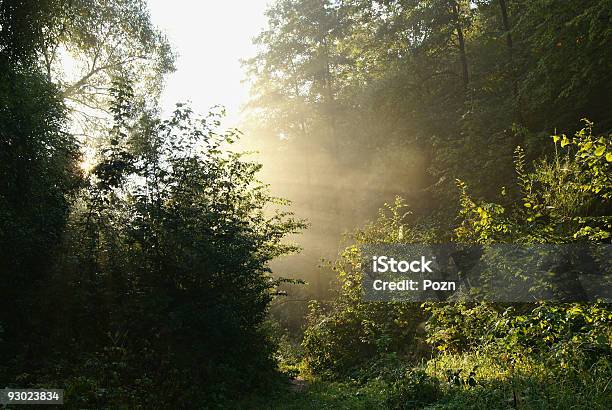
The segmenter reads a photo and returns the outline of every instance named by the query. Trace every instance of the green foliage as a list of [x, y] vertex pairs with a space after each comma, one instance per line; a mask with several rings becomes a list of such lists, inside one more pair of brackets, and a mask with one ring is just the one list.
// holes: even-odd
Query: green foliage
[[390, 384], [388, 395], [385, 405], [389, 408], [398, 409], [409, 409], [420, 408], [437, 401], [441, 396], [441, 391], [438, 380], [431, 377], [422, 370], [411, 370], [401, 378]]
[[[609, 165], [603, 155], [610, 137], [592, 135], [592, 123], [585, 120], [586, 127], [577, 132], [575, 138], [570, 139], [564, 135], [552, 137], [560, 152], [556, 152], [553, 159], [535, 162], [533, 171], [527, 171], [523, 150], [517, 149], [515, 162], [521, 198], [507, 208], [495, 203], [476, 202], [467, 195], [465, 184], [461, 183], [461, 224], [455, 231], [458, 241], [483, 243], [502, 242], [535, 243], [570, 243], [576, 241], [609, 242], [610, 220], [610, 197]], [[555, 366], [563, 368], [570, 363], [588, 366], [601, 357], [610, 358], [610, 311], [606, 305], [593, 304], [531, 305], [507, 307], [484, 304], [474, 306], [460, 305], [444, 306], [429, 305], [427, 309], [431, 314], [428, 320], [428, 341], [442, 351], [461, 351], [495, 347], [515, 353], [543, 355], [542, 361], [556, 360]]]
[[533, 171], [528, 171], [523, 150], [519, 146], [515, 152], [515, 164], [521, 201], [508, 208], [499, 204], [473, 200], [468, 194], [466, 185], [460, 181], [461, 195], [461, 225], [454, 230], [458, 241], [483, 243], [502, 242], [537, 243], [566, 243], [581, 240], [608, 243], [612, 221], [609, 216], [612, 185], [610, 178], [610, 163], [605, 157], [605, 152], [610, 149], [610, 136], [593, 136], [591, 122], [584, 120], [586, 126], [576, 133], [571, 141], [566, 135], [553, 135], [556, 151], [553, 159], [535, 161]]
[[[164, 75], [173, 70], [174, 56], [166, 38], [152, 23], [145, 0], [116, 0], [110, 1], [88, 0], [55, 0], [56, 8], [52, 20], [46, 24], [44, 40], [37, 49], [42, 57], [45, 71], [49, 79], [58, 85], [71, 108], [76, 111], [74, 118], [88, 135], [101, 125], [100, 112], [108, 112], [113, 100], [113, 81], [119, 77], [130, 77], [137, 85], [134, 99], [138, 104], [149, 105], [153, 97], [160, 94]], [[63, 60], [60, 55], [62, 51], [74, 57], [72, 74], [62, 69]]]
[[409, 212], [405, 211], [406, 205], [399, 199], [394, 204], [381, 211], [378, 221], [351, 235], [354, 242], [343, 251], [335, 266], [340, 286], [337, 297], [328, 305], [315, 302], [311, 303], [307, 326], [303, 342], [306, 363], [313, 372], [331, 375], [344, 374], [364, 361], [392, 352], [408, 356], [413, 356], [423, 349], [422, 336], [418, 327], [422, 312], [417, 304], [366, 302], [362, 300], [361, 277], [361, 261], [359, 245], [367, 243], [391, 243], [397, 241], [416, 241], [420, 238], [426, 238], [427, 234], [409, 230], [406, 222]]
[[41, 38], [41, 25], [50, 18], [47, 2], [42, 2], [38, 10], [29, 2], [18, 6], [15, 2], [0, 2], [0, 279], [0, 324], [5, 332], [0, 343], [0, 378], [4, 379], [14, 375], [15, 368], [27, 371], [51, 350], [42, 341], [48, 328], [44, 320], [44, 310], [39, 302], [41, 291], [51, 276], [51, 266], [55, 259], [66, 224], [71, 200], [80, 183], [80, 176], [76, 164], [79, 154], [76, 139], [66, 131], [65, 108], [54, 85], [48, 82], [38, 70], [34, 50]]
[[[581, 130], [555, 136], [547, 148], [540, 137], [555, 125], [571, 130], [574, 119], [587, 116], [609, 129], [611, 1], [603, 0], [577, 2], [529, 1], [277, 1], [268, 9], [269, 27], [256, 39], [261, 52], [246, 64], [254, 81], [252, 108], [258, 109], [258, 124], [283, 145], [281, 167], [298, 154], [304, 159], [309, 184], [335, 177], [366, 181], [369, 191], [390, 198], [401, 192], [418, 192], [412, 215], [401, 200], [384, 208], [376, 221], [353, 233], [334, 266], [339, 286], [334, 300], [311, 302], [302, 346], [266, 320], [277, 287], [290, 281], [272, 276], [270, 261], [298, 249], [285, 238], [305, 228], [257, 178], [261, 166], [231, 148], [240, 132], [219, 132], [221, 112], [198, 117], [181, 104], [168, 120], [159, 119], [155, 109], [164, 74], [172, 70], [173, 56], [165, 37], [154, 28], [143, 1], [0, 1], [0, 377], [8, 386], [65, 388], [67, 404], [80, 408], [136, 408], [217, 406], [255, 408], [606, 408], [610, 401], [612, 316], [608, 305], [596, 303], [502, 305], [482, 303], [424, 304], [362, 302], [360, 245], [368, 243], [432, 243], [452, 240], [462, 243], [611, 243], [612, 140], [585, 119]], [[69, 112], [75, 127], [99, 136], [95, 166], [85, 175], [78, 170], [79, 146], [67, 130]], [[276, 365], [290, 376], [307, 375], [314, 379], [304, 392], [289, 391], [276, 379]], [[69, 78], [60, 66], [64, 51], [75, 57], [75, 78]], [[355, 169], [374, 169], [382, 161], [382, 177], [354, 178]], [[104, 128], [88, 110], [109, 113], [113, 123]], [[338, 191], [335, 197], [354, 208], [359, 200]], [[267, 387], [272, 402], [248, 394]], [[459, 201], [450, 186], [457, 179]]]
[[612, 4], [609, 0], [592, 0], [581, 2], [567, 2], [559, 3], [551, 0], [539, 2], [523, 1], [516, 3], [516, 32], [525, 33], [520, 41], [530, 57], [523, 59], [527, 64], [523, 81], [519, 84], [520, 92], [528, 112], [532, 113], [532, 120], [544, 123], [549, 127], [558, 126], [565, 128], [571, 126], [578, 115], [587, 115], [596, 121], [606, 121], [605, 128], [610, 126], [606, 107], [611, 89], [607, 77], [610, 71], [610, 49], [601, 46], [611, 41], [610, 30], [603, 28], [610, 23]]
[[[267, 12], [269, 23], [254, 42], [260, 49], [256, 57], [245, 62], [253, 83], [251, 104], [254, 125], [270, 136], [270, 153], [282, 146], [283, 155], [273, 158], [275, 162], [293, 161], [291, 153], [308, 153], [313, 159], [327, 153], [309, 172], [312, 180], [323, 179], [336, 164], [341, 171], [356, 169], [375, 169], [381, 147], [392, 147], [400, 152], [373, 187], [363, 180], [360, 188], [380, 197], [379, 187], [406, 194], [425, 186], [431, 186], [440, 208], [452, 213], [452, 181], [458, 177], [470, 185], [476, 196], [494, 197], [498, 185], [506, 185], [512, 177], [512, 149], [517, 145], [525, 146], [530, 160], [542, 153], [542, 139], [534, 136], [551, 132], [555, 126], [570, 130], [576, 118], [587, 116], [606, 129], [610, 128], [609, 109], [610, 82], [609, 25], [612, 8], [610, 0], [592, 0], [559, 4], [555, 1], [394, 1], [372, 2], [357, 0], [339, 2], [329, 1], [283, 0], [272, 3]], [[393, 180], [399, 179], [405, 184], [398, 190]], [[319, 189], [315, 183], [308, 182], [312, 190]], [[423, 162], [405, 159], [417, 157]]]
[[[413, 408], [435, 403], [434, 408], [461, 408], [473, 402], [477, 408], [517, 407], [540, 408], [545, 405], [564, 406], [570, 402], [584, 408], [589, 402], [596, 408], [605, 408], [606, 390], [602, 383], [609, 377], [612, 352], [612, 314], [607, 304], [599, 303], [548, 303], [508, 305], [460, 302], [452, 304], [426, 303], [421, 306], [361, 302], [359, 245], [365, 243], [435, 242], [435, 234], [407, 221], [399, 200], [386, 217], [384, 212], [377, 222], [353, 235], [354, 243], [340, 255], [337, 272], [342, 287], [340, 293], [327, 309], [313, 303], [304, 341], [305, 359], [315, 375], [345, 378], [350, 375], [362, 386], [374, 380], [384, 381], [387, 406], [393, 408]], [[569, 243], [577, 241], [609, 242], [609, 165], [604, 154], [609, 147], [609, 137], [592, 135], [592, 124], [588, 122], [571, 140], [565, 136], [552, 139], [563, 146], [551, 160], [537, 160], [529, 171], [523, 149], [515, 151], [515, 166], [517, 177], [516, 199], [502, 204], [477, 200], [470, 196], [465, 182], [457, 181], [460, 189], [458, 219], [454, 232], [456, 241], [463, 243]], [[570, 397], [587, 386], [593, 396]], [[428, 362], [421, 374], [414, 358]], [[422, 338], [429, 348], [418, 347], [417, 339]], [[582, 235], [589, 227], [599, 235]], [[545, 387], [555, 379], [560, 388]], [[370, 329], [380, 329], [376, 332], [365, 333]], [[425, 322], [423, 333], [417, 332]]]
[[[212, 113], [203, 118], [196, 118], [188, 107], [179, 105], [170, 119], [161, 121], [153, 117], [133, 118], [120, 101], [116, 110], [117, 122], [105, 159], [94, 168], [90, 187], [84, 193], [82, 206], [75, 209], [71, 219], [74, 235], [68, 245], [74, 260], [59, 264], [56, 280], [67, 282], [77, 300], [85, 300], [83, 308], [99, 319], [81, 318], [80, 312], [69, 307], [62, 313], [70, 328], [78, 324], [85, 335], [73, 347], [96, 352], [107, 347], [99, 342], [107, 332], [125, 334], [125, 366], [118, 373], [123, 385], [132, 385], [145, 376], [150, 383], [142, 389], [161, 389], [165, 396], [156, 396], [158, 401], [187, 403], [238, 389], [248, 390], [267, 381], [274, 368], [271, 346], [261, 328], [271, 299], [271, 292], [278, 282], [271, 277], [268, 263], [272, 258], [296, 250], [295, 246], [282, 242], [284, 235], [298, 231], [304, 225], [285, 211], [268, 212], [265, 208], [283, 206], [285, 202], [269, 196], [265, 186], [256, 181], [255, 176], [260, 166], [225, 148], [239, 136], [235, 131], [218, 133], [219, 115]], [[116, 385], [108, 385], [108, 373], [102, 368], [92, 376], [97, 388], [117, 394]], [[57, 337], [70, 330], [60, 325]], [[142, 399], [144, 392], [129, 392]], [[190, 390], [183, 390], [186, 385], [195, 386]]]
[[427, 322], [427, 342], [439, 352], [457, 353], [466, 350], [471, 350], [489, 341], [491, 331], [495, 328], [496, 320], [499, 315], [495, 308], [485, 303], [470, 307], [461, 302], [455, 305], [438, 305], [429, 303], [424, 305], [425, 311], [430, 313]]
[[[186, 407], [206, 399], [221, 403], [238, 391], [247, 392], [275, 381], [274, 347], [263, 325], [276, 287], [286, 280], [271, 276], [270, 260], [298, 249], [284, 238], [301, 230], [305, 225], [285, 209], [288, 202], [271, 196], [266, 186], [256, 179], [261, 166], [229, 147], [241, 134], [235, 130], [219, 132], [221, 112], [197, 118], [186, 105], [179, 105], [169, 120], [158, 119], [154, 100], [161, 75], [171, 69], [171, 56], [164, 37], [153, 28], [143, 2], [52, 1], [39, 3], [0, 1], [0, 295], [0, 362], [0, 377], [7, 386], [22, 387], [48, 386], [66, 389], [66, 400], [76, 407], [117, 408]], [[74, 136], [67, 133], [68, 112], [61, 100], [109, 111], [113, 122], [100, 142], [95, 166], [85, 176], [78, 170], [79, 148]], [[57, 72], [58, 50], [69, 51], [88, 71], [72, 83]]]
[[540, 304], [536, 306], [496, 307], [486, 304], [479, 304], [472, 307], [462, 304], [441, 306], [430, 305], [426, 308], [431, 314], [427, 322], [428, 340], [438, 351], [455, 353], [465, 351], [475, 351], [480, 350], [497, 354], [507, 354], [541, 355], [543, 361], [555, 362], [555, 366], [565, 368], [572, 360], [574, 365], [581, 365], [586, 367], [603, 357], [609, 357], [612, 352], [610, 345], [612, 335], [610, 329], [612, 315], [605, 304]]
[[427, 373], [434, 377], [446, 380], [448, 374], [461, 369], [465, 372], [476, 368], [475, 386], [446, 384], [443, 397], [430, 408], [441, 409], [481, 408], [523, 408], [534, 409], [557, 408], [604, 409], [608, 407], [609, 395], [605, 386], [610, 375], [610, 365], [604, 359], [589, 368], [578, 371], [557, 368], [550, 363], [543, 363], [528, 357], [470, 352], [459, 355], [442, 355], [428, 362]]

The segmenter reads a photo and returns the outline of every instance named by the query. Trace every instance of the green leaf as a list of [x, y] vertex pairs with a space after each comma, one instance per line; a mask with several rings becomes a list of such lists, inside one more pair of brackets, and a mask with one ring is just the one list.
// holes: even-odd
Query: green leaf
[[595, 151], [595, 155], [598, 156], [602, 156], [606, 150], [606, 147], [604, 146], [598, 146], [596, 150]]
[[552, 137], [555, 144], [560, 140], [560, 136], [556, 135], [553, 135]]
[[570, 144], [570, 142], [568, 138], [564, 135], [563, 134], [563, 138], [561, 142], [561, 146], [562, 148]]
[[612, 162], [612, 152], [610, 152], [606, 154], [606, 161], [608, 162]]

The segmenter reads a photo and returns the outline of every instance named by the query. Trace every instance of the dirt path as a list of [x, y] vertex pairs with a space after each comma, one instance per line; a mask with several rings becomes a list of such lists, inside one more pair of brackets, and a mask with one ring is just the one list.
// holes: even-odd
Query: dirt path
[[309, 385], [308, 381], [304, 380], [303, 378], [297, 377], [298, 378], [290, 379], [291, 386], [290, 384], [290, 390], [294, 392], [303, 392], [307, 390]]

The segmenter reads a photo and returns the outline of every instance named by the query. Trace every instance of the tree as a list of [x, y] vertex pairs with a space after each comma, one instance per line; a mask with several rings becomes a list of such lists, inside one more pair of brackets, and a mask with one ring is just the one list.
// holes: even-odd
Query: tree
[[[129, 82], [114, 86], [119, 91], [112, 109], [116, 116], [111, 138], [116, 143], [103, 152], [102, 160], [92, 171], [92, 181], [70, 219], [72, 235], [66, 245], [66, 252], [73, 257], [57, 266], [55, 280], [68, 289], [53, 288], [48, 296], [51, 301], [65, 299], [69, 301], [55, 318], [57, 341], [72, 336], [76, 340], [65, 348], [85, 352], [73, 372], [63, 375], [68, 384], [76, 383], [82, 374], [114, 391], [101, 400], [108, 405], [123, 402], [137, 387], [118, 393], [125, 386], [136, 386], [135, 380], [150, 377], [142, 398], [143, 403], [163, 402], [192, 403], [228, 389], [250, 389], [267, 382], [274, 370], [271, 347], [262, 327], [274, 289], [282, 280], [273, 277], [268, 264], [273, 258], [295, 250], [295, 246], [282, 240], [287, 235], [298, 231], [305, 225], [286, 211], [269, 211], [286, 203], [271, 197], [264, 186], [255, 180], [259, 167], [226, 147], [239, 137], [236, 131], [218, 132], [219, 113], [200, 118], [180, 104], [170, 119], [160, 120], [151, 113], [141, 116], [130, 109]], [[118, 335], [123, 354], [118, 379], [112, 379], [103, 365], [93, 371], [86, 367], [87, 360], [103, 361], [107, 351], [117, 344], [109, 335]], [[165, 390], [164, 397], [154, 393], [155, 389]], [[192, 389], [175, 388], [192, 384]]]
[[44, 314], [41, 308], [39, 295], [49, 279], [58, 248], [61, 243], [72, 197], [80, 183], [80, 174], [77, 167], [78, 145], [73, 136], [66, 132], [66, 111], [58, 91], [42, 74], [37, 63], [35, 50], [42, 38], [42, 26], [53, 17], [52, 1], [39, 4], [4, 1], [0, 3], [0, 283], [0, 322], [6, 333], [0, 348], [0, 360], [13, 370], [30, 371], [47, 350], [38, 335], [45, 335]]
[[144, 104], [144, 96], [158, 95], [161, 90], [163, 76], [173, 70], [174, 56], [166, 39], [152, 24], [144, 1], [118, 0], [109, 1], [87, 0], [55, 0], [57, 9], [50, 22], [43, 27], [43, 39], [38, 48], [48, 80], [56, 84], [78, 123], [78, 131], [91, 137], [94, 129], [106, 126], [109, 119], [107, 114], [112, 100], [110, 89], [115, 78], [127, 76], [138, 79], [136, 94], [140, 99], [139, 104]]
[[554, 126], [565, 130], [574, 125], [576, 116], [588, 117], [604, 129], [609, 129], [610, 61], [609, 48], [603, 46], [610, 42], [610, 31], [603, 28], [609, 23], [612, 13], [612, 3], [604, 0], [593, 0], [584, 2], [522, 2], [514, 7], [519, 13], [515, 20], [515, 30], [522, 57], [519, 63], [524, 68], [518, 75], [522, 80], [519, 85], [521, 100], [530, 114], [526, 125], [532, 129], [547, 128], [550, 132]]

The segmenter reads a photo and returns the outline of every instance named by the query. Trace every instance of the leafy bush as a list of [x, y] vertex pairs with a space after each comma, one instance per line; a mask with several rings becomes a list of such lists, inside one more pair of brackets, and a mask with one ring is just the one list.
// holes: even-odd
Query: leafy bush
[[[275, 287], [283, 280], [273, 278], [268, 263], [272, 258], [297, 249], [293, 244], [283, 241], [285, 235], [299, 231], [304, 224], [282, 209], [287, 202], [271, 196], [255, 176], [261, 166], [226, 148], [240, 135], [235, 131], [218, 133], [219, 113], [197, 119], [187, 107], [179, 106], [170, 119], [162, 121], [150, 115], [139, 117], [131, 116], [129, 91], [119, 93], [111, 143], [90, 176], [90, 183], [81, 194], [69, 221], [70, 229], [63, 246], [70, 257], [60, 260], [54, 268], [53, 282], [45, 291], [45, 305], [53, 306], [51, 339], [56, 348], [56, 356], [47, 358], [49, 368], [64, 363], [52, 381], [66, 385], [67, 392], [86, 407], [110, 407], [126, 403], [147, 407], [149, 403], [184, 406], [213, 398], [220, 403], [239, 391], [245, 393], [275, 382], [274, 348], [263, 326]], [[73, 365], [66, 364], [62, 357], [73, 357]]]
[[[374, 223], [353, 235], [354, 243], [341, 254], [336, 267], [341, 288], [336, 299], [326, 306], [313, 303], [304, 341], [305, 359], [315, 374], [350, 377], [363, 386], [381, 382], [387, 397], [386, 406], [392, 408], [413, 408], [435, 403], [434, 408], [497, 408], [523, 405], [538, 408], [549, 404], [563, 406], [574, 401], [580, 407], [592, 402], [595, 408], [603, 408], [607, 396], [605, 382], [610, 378], [612, 350], [612, 311], [605, 303], [527, 303], [515, 305], [461, 301], [454, 304], [426, 303], [422, 305], [393, 303], [364, 303], [361, 298], [359, 245], [365, 243], [435, 242], [444, 237], [443, 233], [408, 224], [400, 200]], [[610, 137], [592, 135], [592, 124], [588, 122], [571, 140], [565, 136], [552, 138], [558, 149], [554, 158], [537, 162], [530, 172], [521, 148], [516, 150], [517, 198], [505, 198], [510, 191], [502, 190], [503, 204], [471, 198], [466, 184], [459, 182], [460, 189], [458, 222], [454, 228], [455, 240], [462, 243], [572, 243], [577, 242], [610, 243], [611, 220], [610, 211]], [[424, 371], [414, 368], [414, 359], [433, 352]], [[422, 341], [427, 343], [432, 350], [423, 349]], [[592, 397], [583, 396], [582, 391], [589, 391]]]
[[353, 234], [354, 244], [346, 248], [341, 254], [334, 268], [337, 272], [340, 288], [335, 299], [328, 305], [316, 302], [311, 303], [308, 324], [303, 341], [306, 362], [313, 372], [330, 376], [345, 374], [352, 368], [392, 352], [405, 357], [418, 358], [425, 352], [421, 322], [424, 318], [423, 312], [418, 303], [365, 302], [362, 297], [361, 280], [361, 259], [359, 245], [366, 243], [391, 243], [400, 240], [415, 241], [421, 238], [426, 241], [427, 234], [408, 229], [406, 219], [409, 215], [403, 202], [398, 199], [396, 203], [381, 211], [378, 221]]
[[419, 408], [437, 401], [441, 396], [441, 391], [438, 380], [430, 376], [425, 372], [421, 370], [413, 370], [408, 372], [405, 376], [393, 382], [390, 386], [389, 391], [389, 395], [385, 403], [388, 408], [397, 409], [410, 409]]

